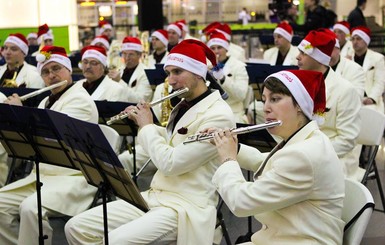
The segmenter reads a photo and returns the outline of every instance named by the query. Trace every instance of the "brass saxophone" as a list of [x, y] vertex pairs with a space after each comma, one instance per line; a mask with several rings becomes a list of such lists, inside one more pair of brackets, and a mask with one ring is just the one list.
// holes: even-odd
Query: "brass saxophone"
[[143, 31], [141, 34], [141, 42], [143, 47], [142, 58], [142, 63], [147, 67], [148, 67], [149, 61], [150, 44], [149, 41], [149, 31]]
[[0, 86], [1, 87], [13, 88], [17, 88], [18, 86], [17, 81], [16, 83], [16, 78], [18, 74], [18, 71], [19, 67], [20, 66], [16, 65], [16, 70], [15, 68], [14, 74], [12, 78], [13, 79], [4, 79]]
[[[171, 106], [171, 100], [169, 99], [167, 99], [163, 101], [161, 105], [161, 109], [160, 122], [161, 126], [166, 127], [168, 122], [169, 117], [173, 108], [172, 104]], [[167, 77], [164, 82], [164, 88], [162, 93], [162, 97], [168, 96], [169, 94], [169, 88], [168, 77]]]

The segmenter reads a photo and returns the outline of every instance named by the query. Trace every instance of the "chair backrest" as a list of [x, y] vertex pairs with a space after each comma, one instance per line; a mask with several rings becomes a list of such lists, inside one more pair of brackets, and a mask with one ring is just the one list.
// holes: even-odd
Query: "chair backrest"
[[120, 153], [121, 139], [121, 138], [117, 131], [107, 125], [99, 124], [100, 129], [101, 129], [104, 134], [106, 138], [110, 144], [115, 153], [118, 154]]
[[360, 133], [357, 139], [357, 143], [364, 145], [372, 146], [381, 144], [381, 139], [382, 139], [385, 126], [385, 115], [371, 108], [366, 106], [362, 106], [359, 113], [361, 120], [361, 128]]
[[249, 84], [245, 99], [244, 98], [243, 103], [244, 108], [246, 111], [247, 114], [247, 110], [250, 104], [253, 102], [254, 98], [254, 91], [252, 86], [250, 85]]
[[367, 226], [374, 208], [374, 203], [373, 198], [369, 190], [362, 184], [360, 182], [348, 179], [345, 179], [345, 196], [343, 205], [342, 215], [342, 219], [346, 222], [343, 240], [343, 245], [359, 245], [365, 232]]

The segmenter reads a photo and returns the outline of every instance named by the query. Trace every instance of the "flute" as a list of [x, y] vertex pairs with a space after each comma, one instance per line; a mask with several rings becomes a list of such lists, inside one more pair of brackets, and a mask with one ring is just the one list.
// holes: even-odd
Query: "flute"
[[[189, 91], [189, 90], [186, 86], [186, 88], [176, 91], [168, 95], [150, 103], [149, 106], [152, 107], [161, 103], [165, 100], [170, 99], [174, 97], [178, 96], [185, 93]], [[128, 117], [128, 113], [122, 112], [121, 113], [114, 116], [109, 119], [106, 123], [108, 125], [110, 125], [117, 121], [118, 121], [127, 117]]]
[[[271, 121], [260, 124], [249, 126], [231, 129], [230, 131], [232, 135], [243, 134], [244, 134], [260, 130], [282, 125], [282, 123], [279, 119], [278, 121]], [[187, 138], [182, 144], [186, 144], [194, 142], [198, 142], [211, 139], [214, 138], [214, 133], [200, 133], [193, 135], [192, 135]]]
[[22, 96], [20, 96], [20, 100], [23, 101], [24, 101], [30, 98], [38, 95], [49, 90], [51, 90], [53, 89], [61, 86], [67, 84], [67, 80], [64, 80], [60, 82], [37, 90], [30, 93], [26, 94]]

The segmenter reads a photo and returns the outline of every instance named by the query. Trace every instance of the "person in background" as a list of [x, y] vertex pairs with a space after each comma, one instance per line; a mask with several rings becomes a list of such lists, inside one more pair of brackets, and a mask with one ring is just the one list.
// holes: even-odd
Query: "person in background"
[[37, 40], [38, 36], [37, 33], [32, 32], [28, 34], [26, 38], [28, 42], [28, 46], [34, 45], [38, 45], [38, 41]]
[[108, 22], [104, 20], [100, 21], [99, 21], [98, 25], [99, 29], [99, 35], [104, 35], [108, 37], [109, 42], [111, 42], [113, 38], [114, 32], [113, 34], [113, 29], [112, 25]]
[[368, 48], [369, 44], [371, 40], [370, 38], [371, 32], [367, 27], [363, 26], [359, 26], [352, 29], [352, 40], [354, 52], [354, 61], [362, 67], [365, 73], [365, 93], [363, 103], [365, 106], [369, 106], [378, 111], [384, 114], [384, 106], [383, 97], [385, 81], [385, 66], [384, 55], [383, 55]]
[[[261, 153], [256, 149], [241, 144], [239, 149], [236, 136], [228, 130], [214, 132], [214, 139], [221, 161], [221, 165], [214, 174], [212, 181], [228, 207], [236, 216], [245, 217], [252, 215], [262, 224], [262, 228], [251, 236], [251, 242], [241, 244], [342, 244], [343, 232], [345, 223], [342, 219], [343, 200], [345, 191], [343, 169], [328, 137], [322, 133], [317, 124], [326, 107], [325, 86], [322, 73], [313, 71], [297, 70], [276, 72], [266, 78], [263, 85], [264, 114], [266, 121], [280, 120], [282, 125], [267, 129], [270, 133], [283, 139], [270, 153]], [[254, 181], [247, 181], [241, 171], [241, 167], [255, 171], [253, 177]]]
[[290, 24], [295, 32], [300, 32], [305, 34], [305, 35], [312, 30], [316, 30], [316, 29], [324, 27], [329, 28], [326, 17], [326, 12], [327, 12], [325, 8], [319, 4], [320, 0], [305, 0], [304, 2], [306, 13], [306, 17], [305, 22], [303, 25], [299, 25], [296, 23], [291, 22]]
[[333, 30], [336, 35], [339, 42], [340, 48], [340, 55], [345, 58], [352, 59], [353, 55], [354, 55], [354, 51], [352, 43], [352, 42], [347, 38], [350, 37], [350, 24], [346, 21], [339, 21], [341, 22], [337, 22], [333, 27]]
[[189, 28], [187, 24], [185, 19], [180, 19], [182, 20], [177, 20], [176, 23], [180, 24], [182, 27], [182, 40], [191, 39], [193, 39], [198, 40], [198, 39], [190, 35], [189, 30]]
[[246, 8], [245, 7], [239, 12], [238, 17], [238, 19], [242, 25], [247, 25], [248, 23], [251, 19], [251, 17]]
[[182, 41], [182, 33], [183, 29], [182, 24], [174, 22], [176, 23], [172, 23], [167, 26], [168, 38], [168, 42], [167, 51], [170, 52], [170, 50], [174, 47], [181, 41]]
[[153, 52], [148, 58], [148, 67], [151, 69], [155, 69], [155, 64], [164, 64], [166, 60], [166, 58], [168, 54], [167, 48], [168, 44], [168, 33], [167, 31], [162, 29], [158, 29], [151, 34], [151, 41], [152, 47], [154, 51]]
[[93, 100], [121, 101], [126, 101], [125, 91], [123, 85], [114, 81], [107, 76], [106, 77], [107, 67], [107, 58], [105, 49], [103, 47], [90, 45], [91, 46], [84, 47], [81, 51], [82, 57], [81, 68], [85, 79], [76, 82], [76, 86], [83, 86], [87, 91]]
[[108, 51], [110, 47], [109, 39], [108, 36], [104, 35], [99, 35], [101, 36], [97, 36], [91, 41], [90, 45], [99, 46], [103, 48], [108, 52]]
[[347, 20], [349, 22], [350, 26], [351, 30], [352, 29], [358, 26], [366, 26], [366, 21], [363, 12], [365, 10], [367, 2], [367, 0], [357, 0], [357, 3], [355, 9], [352, 10], [349, 14]]
[[269, 61], [270, 65], [297, 65], [297, 61], [296, 58], [299, 52], [298, 49], [291, 44], [292, 38], [294, 34], [291, 26], [286, 22], [280, 22], [274, 31], [274, 42], [275, 46], [265, 51], [263, 55], [263, 60]]
[[127, 36], [129, 37], [125, 37], [121, 46], [122, 54], [125, 64], [125, 68], [121, 71], [113, 69], [109, 71], [108, 75], [111, 79], [125, 86], [125, 101], [133, 103], [137, 103], [142, 100], [146, 101], [150, 101], [152, 97], [153, 92], [147, 77], [145, 73], [145, 67], [140, 61], [142, 56], [143, 48], [141, 43], [139, 39], [135, 37], [131, 37]]
[[320, 29], [315, 31], [311, 31], [301, 42], [298, 46], [300, 53], [297, 58], [298, 60], [298, 66], [300, 70], [309, 70], [321, 72], [324, 75], [326, 87], [326, 109], [324, 122], [320, 126], [321, 131], [327, 135], [331, 141], [335, 151], [339, 158], [346, 177], [354, 180], [361, 181], [364, 173], [363, 169], [359, 168], [357, 156], [353, 150], [356, 145], [356, 140], [361, 129], [361, 121], [359, 116], [359, 112], [361, 107], [361, 102], [359, 94], [352, 84], [330, 68], [331, 55], [335, 46], [336, 38], [330, 35], [330, 31], [326, 29]]
[[[74, 85], [71, 76], [72, 69], [71, 64], [64, 48], [53, 46], [44, 46], [37, 57], [38, 61], [38, 70], [44, 80], [45, 85], [49, 86], [67, 79], [67, 84], [61, 86], [51, 90], [51, 95], [42, 100], [38, 107], [55, 111], [62, 113], [74, 118], [92, 123], [98, 123], [98, 112], [95, 104], [84, 88]], [[65, 215], [73, 216], [89, 208], [92, 202], [96, 192], [96, 188], [88, 184], [82, 173], [78, 170], [41, 163], [40, 164], [40, 180], [43, 184], [41, 191], [43, 234], [48, 236], [44, 243], [52, 244], [52, 228], [49, 222], [49, 217], [59, 217]], [[5, 186], [0, 189], [0, 244], [24, 244], [35, 245], [39, 244], [39, 238], [36, 191], [36, 173], [34, 168], [29, 176], [26, 177]], [[13, 105], [22, 105], [20, 98], [17, 94], [13, 94], [4, 102]]]
[[37, 32], [38, 37], [37, 41], [40, 46], [40, 49], [45, 46], [52, 46], [54, 41], [54, 37], [52, 29], [51, 30], [47, 24], [44, 24], [38, 27], [38, 34]]

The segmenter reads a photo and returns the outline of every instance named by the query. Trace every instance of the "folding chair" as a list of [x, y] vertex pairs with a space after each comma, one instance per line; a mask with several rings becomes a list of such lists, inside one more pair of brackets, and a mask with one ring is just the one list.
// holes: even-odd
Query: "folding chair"
[[359, 245], [365, 232], [375, 205], [374, 204], [373, 198], [369, 190], [362, 184], [356, 181], [348, 179], [345, 179], [345, 196], [343, 206], [342, 214], [342, 218], [346, 223], [344, 230], [343, 245]]
[[[385, 123], [385, 115], [373, 109], [364, 106], [360, 109], [361, 125], [361, 130], [356, 143], [363, 145], [368, 151], [368, 160], [364, 162], [365, 166], [365, 173], [361, 183], [366, 184], [369, 178], [373, 178], [376, 179], [377, 184], [379, 192], [383, 207], [383, 210], [378, 210], [384, 212], [385, 208], [385, 201], [384, 194], [382, 186], [375, 159], [384, 133]], [[374, 171], [374, 176], [369, 177], [369, 174]]]

